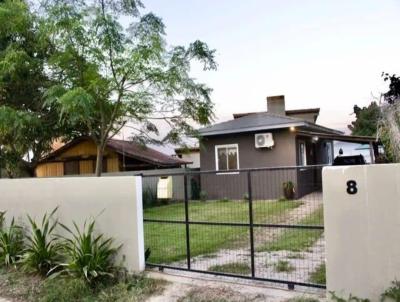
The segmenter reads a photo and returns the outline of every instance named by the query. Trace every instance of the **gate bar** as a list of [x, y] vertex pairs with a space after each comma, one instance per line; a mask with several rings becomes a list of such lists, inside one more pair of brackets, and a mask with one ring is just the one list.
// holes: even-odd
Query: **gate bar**
[[187, 182], [187, 174], [184, 174], [184, 189], [185, 209], [185, 214], [186, 234], [186, 248], [187, 262], [187, 266], [190, 271], [191, 267], [191, 263], [190, 246], [190, 237], [189, 230], [190, 232], [189, 221], [189, 206], [188, 201]]
[[194, 269], [189, 269], [182, 267], [158, 264], [150, 263], [146, 263], [146, 268], [158, 268], [175, 270], [182, 271], [187, 271], [204, 274], [214, 275], [218, 276], [233, 277], [243, 279], [260, 281], [264, 281], [285, 284], [291, 287], [295, 285], [299, 286], [312, 287], [317, 288], [326, 289], [326, 285], [321, 284], [301, 282], [276, 279], [270, 278], [254, 277], [246, 275], [240, 275], [229, 273], [218, 272], [202, 270]]
[[255, 258], [254, 243], [253, 222], [253, 209], [252, 204], [253, 206], [252, 194], [251, 175], [251, 171], [247, 172], [248, 187], [249, 217], [249, 223], [250, 239], [250, 243], [251, 263], [251, 274], [254, 279], [255, 275], [255, 263], [254, 256]]

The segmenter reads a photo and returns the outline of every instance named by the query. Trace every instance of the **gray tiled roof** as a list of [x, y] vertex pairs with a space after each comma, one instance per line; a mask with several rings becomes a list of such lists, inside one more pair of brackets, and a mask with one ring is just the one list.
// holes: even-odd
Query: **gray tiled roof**
[[234, 133], [250, 132], [254, 131], [272, 129], [287, 128], [293, 126], [310, 128], [333, 133], [341, 133], [341, 132], [328, 128], [314, 124], [298, 118], [276, 115], [263, 112], [245, 116], [203, 128], [199, 130], [200, 135], [204, 136]]

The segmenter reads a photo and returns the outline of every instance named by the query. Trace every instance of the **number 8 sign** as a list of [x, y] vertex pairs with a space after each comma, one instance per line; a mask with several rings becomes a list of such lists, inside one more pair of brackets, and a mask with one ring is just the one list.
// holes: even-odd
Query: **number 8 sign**
[[357, 182], [354, 180], [350, 180], [348, 181], [347, 182], [347, 193], [351, 195], [357, 194], [358, 190], [357, 186]]

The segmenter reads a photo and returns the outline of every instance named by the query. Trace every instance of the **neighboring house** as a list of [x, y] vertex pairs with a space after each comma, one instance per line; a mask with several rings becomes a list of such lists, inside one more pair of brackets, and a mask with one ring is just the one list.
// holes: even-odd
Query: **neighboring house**
[[[211, 173], [201, 177], [202, 190], [206, 191], [210, 197], [220, 198], [222, 189], [228, 198], [241, 198], [247, 191], [247, 184], [244, 173], [230, 173], [237, 169], [291, 166], [303, 166], [329, 164], [333, 163], [333, 140], [370, 144], [377, 153], [377, 148], [374, 137], [348, 136], [339, 131], [316, 124], [319, 112], [319, 108], [295, 110], [286, 110], [284, 96], [267, 97], [267, 112], [242, 113], [233, 115], [234, 119], [200, 129], [201, 141], [200, 156], [201, 170], [212, 170], [221, 171], [212, 177]], [[321, 183], [321, 174], [309, 169], [288, 169], [286, 173], [272, 173], [265, 178], [275, 183], [273, 188], [267, 188], [267, 183], [259, 183], [260, 189], [255, 188], [256, 194], [263, 195], [258, 198], [279, 198], [282, 194], [282, 183], [289, 180], [295, 184], [297, 198], [314, 190], [314, 184]], [[236, 177], [236, 185], [219, 186], [219, 182], [229, 179], [233, 182]], [[268, 191], [269, 196], [265, 196], [264, 191]]]
[[[186, 161], [166, 155], [151, 148], [142, 146], [130, 141], [113, 139], [109, 140], [105, 149], [103, 163], [103, 172], [137, 171], [144, 170], [170, 168], [178, 168], [191, 163]], [[40, 161], [36, 168], [36, 177], [51, 177], [69, 175], [91, 174], [95, 172], [96, 156], [96, 146], [90, 138], [86, 137], [80, 137], [64, 145], [58, 149], [52, 152]]]
[[189, 148], [176, 148], [175, 151], [177, 157], [185, 161], [192, 162], [192, 163], [187, 165], [187, 167], [192, 168], [200, 168], [200, 148], [198, 147], [191, 147]]

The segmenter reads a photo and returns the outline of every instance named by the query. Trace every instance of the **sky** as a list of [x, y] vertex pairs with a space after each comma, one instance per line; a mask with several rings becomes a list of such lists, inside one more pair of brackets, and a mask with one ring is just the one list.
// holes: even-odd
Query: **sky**
[[166, 26], [167, 40], [170, 45], [186, 45], [195, 40], [200, 39], [216, 50], [218, 70], [205, 72], [198, 66], [194, 66], [192, 73], [193, 77], [213, 88], [212, 99], [216, 106], [216, 122], [230, 119], [233, 112], [266, 111], [266, 96], [285, 94], [287, 109], [321, 107], [321, 112], [317, 123], [344, 131], [348, 123], [355, 117], [351, 115], [354, 103], [360, 106], [368, 105], [376, 96], [385, 91], [386, 86], [381, 77], [381, 72], [400, 73], [400, 41], [399, 37], [400, 21], [400, 0], [334, 0], [330, 1], [318, 0], [274, 0], [143, 0], [147, 11], [151, 11], [162, 18]]

